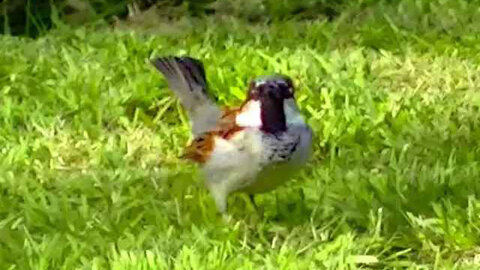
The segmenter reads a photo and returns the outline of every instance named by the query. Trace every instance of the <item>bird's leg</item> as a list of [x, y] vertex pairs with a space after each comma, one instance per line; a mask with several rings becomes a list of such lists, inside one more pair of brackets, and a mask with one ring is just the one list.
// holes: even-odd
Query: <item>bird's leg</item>
[[217, 213], [221, 215], [224, 222], [229, 223], [233, 221], [233, 217], [227, 212], [227, 203], [228, 205], [227, 199], [227, 195], [221, 192], [215, 192], [217, 193], [212, 193], [217, 207]]
[[263, 207], [259, 207], [255, 201], [255, 196], [252, 194], [248, 194], [249, 199], [254, 208], [255, 211], [261, 219], [262, 218], [264, 217], [264, 211]]
[[217, 209], [218, 212], [222, 214], [226, 213], [227, 209], [227, 196], [225, 193], [218, 189], [211, 189], [210, 191], [215, 201]]
[[255, 198], [253, 194], [248, 194], [249, 199], [255, 210], [257, 211], [259, 210], [257, 205], [255, 201]]
[[222, 185], [208, 185], [208, 188], [215, 202], [217, 209], [217, 213], [221, 215], [225, 222], [229, 223], [232, 219], [232, 218], [227, 212], [227, 198], [228, 194], [225, 190]]

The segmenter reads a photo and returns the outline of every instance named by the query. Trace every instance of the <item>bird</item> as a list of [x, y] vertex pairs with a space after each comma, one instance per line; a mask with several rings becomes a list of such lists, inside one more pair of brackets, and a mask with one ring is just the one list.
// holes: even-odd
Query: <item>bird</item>
[[205, 185], [214, 200], [218, 213], [227, 215], [227, 203], [229, 195], [235, 193], [246, 193], [255, 207], [254, 195], [271, 191], [291, 179], [308, 161], [312, 154], [312, 145], [313, 131], [302, 116], [295, 100], [295, 89], [292, 79], [285, 75], [276, 73], [254, 77], [249, 82], [245, 100], [237, 107], [222, 107], [216, 103], [214, 98], [210, 95], [203, 62], [190, 56], [167, 56], [154, 58], [151, 63], [164, 76], [170, 89], [180, 101], [188, 116], [191, 127], [192, 139], [184, 149], [183, 158], [199, 164], [204, 175]]

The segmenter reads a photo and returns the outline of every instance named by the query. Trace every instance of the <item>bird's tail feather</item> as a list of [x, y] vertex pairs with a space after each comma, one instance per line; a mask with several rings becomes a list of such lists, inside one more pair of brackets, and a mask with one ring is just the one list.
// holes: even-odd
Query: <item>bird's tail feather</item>
[[220, 116], [220, 110], [210, 98], [207, 92], [207, 82], [203, 65], [199, 60], [189, 57], [182, 57], [168, 56], [151, 60], [156, 69], [164, 75], [168, 83], [169, 87], [176, 95], [179, 99], [189, 115], [190, 120], [192, 124], [192, 131], [194, 135], [202, 133], [215, 127]]

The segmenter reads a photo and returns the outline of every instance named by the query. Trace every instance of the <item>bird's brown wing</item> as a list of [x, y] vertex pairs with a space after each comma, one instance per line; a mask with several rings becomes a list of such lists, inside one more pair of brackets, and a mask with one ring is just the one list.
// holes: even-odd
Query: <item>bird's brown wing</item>
[[214, 147], [215, 135], [211, 132], [200, 134], [200, 135], [194, 138], [192, 142], [185, 148], [182, 158], [190, 160], [197, 163], [203, 163], [207, 162], [207, 161], [210, 156], [212, 152]]
[[206, 132], [195, 137], [191, 143], [186, 147], [184, 153], [181, 157], [198, 163], [203, 163], [207, 162], [215, 146], [215, 138], [222, 138], [227, 140], [231, 138], [234, 134], [244, 129], [244, 128], [237, 125], [235, 120], [237, 115], [241, 110], [241, 108], [224, 108], [222, 112], [222, 117], [220, 118], [217, 126], [214, 130]]

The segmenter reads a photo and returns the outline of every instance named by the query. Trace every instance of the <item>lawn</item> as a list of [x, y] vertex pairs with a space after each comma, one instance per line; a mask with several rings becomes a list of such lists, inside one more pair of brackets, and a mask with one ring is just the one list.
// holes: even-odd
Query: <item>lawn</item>
[[[293, 20], [254, 24], [231, 18], [188, 18], [168, 24], [163, 21], [148, 27], [133, 26], [117, 29], [101, 24], [76, 27], [60, 26], [35, 39], [0, 35], [0, 269], [480, 269], [480, 145], [480, 12], [478, 1], [423, 1], [405, 0], [398, 4], [378, 4], [365, 9], [347, 10], [334, 20]], [[204, 61], [211, 91], [223, 105], [237, 104], [244, 98], [249, 78], [277, 71], [290, 75], [298, 86], [297, 101], [315, 134], [313, 159], [291, 183], [257, 198], [264, 215], [259, 215], [242, 195], [231, 196], [229, 204], [234, 221], [228, 224], [216, 215], [214, 205], [195, 166], [178, 158], [189, 138], [188, 120], [176, 99], [172, 98], [165, 81], [148, 63], [149, 58], [166, 54], [190, 55]]]

